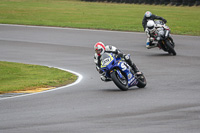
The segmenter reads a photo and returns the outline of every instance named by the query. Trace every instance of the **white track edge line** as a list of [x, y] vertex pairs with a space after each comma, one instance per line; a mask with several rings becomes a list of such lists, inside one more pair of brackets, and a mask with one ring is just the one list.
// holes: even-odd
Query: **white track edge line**
[[139, 34], [146, 34], [143, 32], [139, 32], [125, 31], [119, 31], [115, 30], [117, 31], [108, 30], [98, 29], [100, 30], [96, 29], [88, 29], [84, 28], [86, 29], [82, 28], [76, 28], [64, 27], [60, 27], [46, 26], [40, 26], [28, 25], [24, 25], [10, 24], [0, 24], [1, 27], [1, 25], [4, 26], [8, 26], [23, 27], [35, 28], [39, 28], [54, 29], [59, 29], [64, 30], [64, 29], [82, 31], [88, 31], [103, 32], [114, 32], [118, 33], [116, 32], [121, 33], [127, 33], [132, 34], [130, 33]]
[[54, 91], [69, 87], [77, 84], [82, 80], [83, 76], [80, 74], [71, 70], [61, 68], [57, 67], [55, 67], [47, 66], [51, 68], [56, 68], [61, 70], [69, 72], [78, 76], [78, 79], [74, 82], [70, 84], [63, 86], [52, 89], [39, 92], [27, 94], [23, 94], [21, 95], [8, 97], [2, 98], [0, 98], [0, 100], [4, 100], [9, 99], [22, 97], [27, 96], [33, 95], [37, 94], [44, 93], [52, 91]]

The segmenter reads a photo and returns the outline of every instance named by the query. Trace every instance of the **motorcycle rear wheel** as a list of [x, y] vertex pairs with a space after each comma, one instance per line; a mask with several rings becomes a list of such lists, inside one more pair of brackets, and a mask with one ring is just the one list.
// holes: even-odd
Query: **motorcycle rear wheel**
[[174, 48], [171, 43], [167, 40], [166, 41], [166, 45], [168, 48], [168, 53], [171, 54], [172, 53], [175, 57], [176, 53], [176, 50], [175, 52]]
[[[110, 75], [113, 81], [118, 88], [123, 91], [127, 91], [128, 89], [128, 80], [126, 79], [122, 81], [116, 71], [115, 71], [110, 74]], [[126, 81], [126, 82], [123, 81], [127, 80]]]
[[138, 82], [137, 87], [140, 88], [144, 88], [147, 84], [145, 76], [143, 74], [137, 77]]

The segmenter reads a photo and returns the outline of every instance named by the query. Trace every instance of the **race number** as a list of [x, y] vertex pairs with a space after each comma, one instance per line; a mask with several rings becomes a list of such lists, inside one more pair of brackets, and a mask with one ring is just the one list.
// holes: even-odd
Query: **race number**
[[125, 62], [123, 62], [122, 64], [121, 62], [122, 71], [125, 71], [127, 68], [127, 66]]

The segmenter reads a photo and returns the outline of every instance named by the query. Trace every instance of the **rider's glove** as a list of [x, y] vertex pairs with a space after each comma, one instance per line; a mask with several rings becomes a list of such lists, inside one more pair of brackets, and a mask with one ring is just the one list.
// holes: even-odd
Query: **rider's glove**
[[117, 57], [122, 57], [123, 58], [125, 54], [121, 53], [119, 53], [118, 52]]
[[152, 42], [154, 41], [154, 38], [152, 37], [151, 36], [149, 40]]
[[167, 20], [165, 19], [162, 20], [164, 21], [162, 22], [167, 23]]

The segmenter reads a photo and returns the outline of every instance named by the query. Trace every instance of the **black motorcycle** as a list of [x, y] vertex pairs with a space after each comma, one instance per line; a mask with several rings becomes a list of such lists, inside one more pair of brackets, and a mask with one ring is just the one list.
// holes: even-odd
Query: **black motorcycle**
[[168, 28], [158, 28], [157, 30], [157, 34], [154, 39], [155, 39], [156, 42], [157, 40], [157, 47], [158, 47], [164, 51], [169, 52], [167, 53], [171, 54], [175, 56], [176, 55], [176, 51], [174, 50], [175, 44], [173, 41], [173, 40], [170, 34], [170, 30], [169, 27], [164, 24], [165, 23], [159, 20], [155, 21], [154, 20], [155, 24], [165, 25], [164, 26]]

